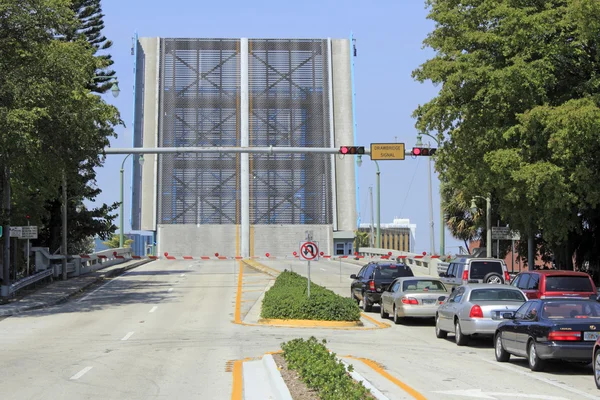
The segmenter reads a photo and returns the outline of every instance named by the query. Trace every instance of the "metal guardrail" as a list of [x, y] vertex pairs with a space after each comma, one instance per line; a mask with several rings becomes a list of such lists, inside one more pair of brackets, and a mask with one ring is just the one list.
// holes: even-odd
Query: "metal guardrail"
[[53, 269], [49, 269], [45, 270], [15, 282], [9, 286], [9, 295], [23, 288], [39, 281], [43, 279], [52, 275], [53, 273]]

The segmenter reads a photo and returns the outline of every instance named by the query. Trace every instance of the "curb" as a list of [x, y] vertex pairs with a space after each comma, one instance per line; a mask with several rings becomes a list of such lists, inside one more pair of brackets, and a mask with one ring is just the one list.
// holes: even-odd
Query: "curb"
[[281, 400], [293, 400], [290, 392], [271, 354], [268, 354], [262, 357], [262, 363], [267, 372], [269, 383], [275, 394], [276, 399]]
[[249, 267], [269, 275], [276, 278], [280, 273], [280, 271], [278, 271], [272, 268], [266, 266], [254, 260], [246, 259], [241, 261]]
[[126, 267], [116, 268], [105, 273], [99, 276], [95, 279], [86, 284], [77, 290], [55, 298], [48, 302], [40, 302], [10, 310], [0, 310], [0, 317], [6, 317], [25, 312], [42, 309], [66, 302], [71, 297], [83, 291], [89, 287], [101, 281], [105, 278], [109, 278], [123, 273], [128, 270], [138, 267], [153, 260], [146, 259], [128, 266]]
[[365, 325], [360, 321], [330, 321], [308, 320], [282, 319], [259, 319], [258, 324], [260, 325], [281, 326], [304, 327], [333, 328], [349, 328], [362, 327]]
[[348, 371], [349, 367], [349, 364], [340, 358], [340, 357], [335, 356], [344, 366], [346, 370], [349, 374], [354, 380], [363, 384], [366, 388], [370, 390], [371, 394], [378, 400], [391, 400], [386, 396], [374, 386], [360, 374], [355, 370], [351, 371], [353, 372]]
[[266, 293], [274, 284], [275, 280], [270, 280], [264, 290], [259, 297], [254, 305], [250, 309], [241, 323], [258, 323], [260, 319], [260, 315], [262, 308], [262, 304], [264, 297]]

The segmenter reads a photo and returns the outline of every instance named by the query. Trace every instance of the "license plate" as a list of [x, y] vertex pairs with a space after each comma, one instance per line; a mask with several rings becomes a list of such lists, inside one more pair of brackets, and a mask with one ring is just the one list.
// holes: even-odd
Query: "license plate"
[[423, 299], [422, 302], [424, 304], [433, 304], [438, 300], [434, 299]]
[[584, 340], [587, 341], [596, 341], [600, 336], [600, 332], [584, 332]]

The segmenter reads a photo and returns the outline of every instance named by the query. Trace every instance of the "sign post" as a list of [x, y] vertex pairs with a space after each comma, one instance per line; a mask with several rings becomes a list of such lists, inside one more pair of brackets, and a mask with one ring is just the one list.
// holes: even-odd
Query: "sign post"
[[313, 260], [318, 261], [319, 253], [318, 242], [314, 242], [312, 239], [313, 236], [312, 231], [306, 231], [306, 241], [300, 243], [300, 252], [299, 250], [300, 259], [308, 262], [308, 273], [307, 271], [308, 279], [308, 283], [307, 292], [309, 298], [310, 296], [310, 288], [311, 282], [310, 275], [311, 261]]
[[30, 226], [30, 223], [28, 219], [28, 225], [21, 227], [21, 234], [19, 238], [27, 240], [26, 247], [27, 270], [27, 276], [29, 275], [30, 257], [30, 239], [38, 239], [38, 226]]

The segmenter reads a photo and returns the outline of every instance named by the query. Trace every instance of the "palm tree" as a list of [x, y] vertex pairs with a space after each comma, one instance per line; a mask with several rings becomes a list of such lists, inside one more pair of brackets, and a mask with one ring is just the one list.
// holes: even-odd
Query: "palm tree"
[[370, 245], [370, 234], [369, 232], [357, 230], [355, 233], [354, 248], [355, 248], [357, 252], [359, 248], [364, 247], [369, 247]]
[[463, 241], [467, 250], [470, 254], [469, 243], [475, 239], [480, 239], [480, 230], [484, 215], [484, 210], [478, 210], [474, 213], [470, 208], [471, 198], [466, 198], [465, 193], [458, 189], [442, 184], [442, 194], [445, 214], [447, 215], [447, 225], [453, 237]]
[[[120, 246], [120, 239], [119, 234], [114, 234], [109, 240], [102, 242], [105, 245], [110, 248], [119, 248]], [[131, 248], [131, 244], [135, 241], [132, 239], [128, 238], [124, 240], [124, 247], [128, 247]]]

